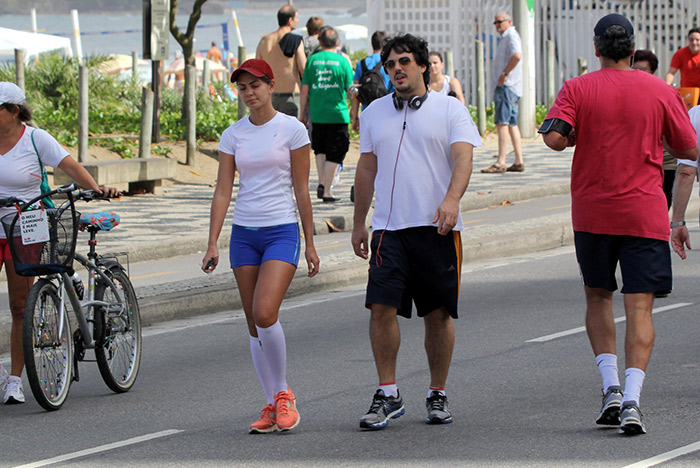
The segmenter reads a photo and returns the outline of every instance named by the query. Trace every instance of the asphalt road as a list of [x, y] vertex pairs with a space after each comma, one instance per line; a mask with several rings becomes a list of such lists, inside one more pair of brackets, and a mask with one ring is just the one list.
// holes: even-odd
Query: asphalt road
[[[641, 402], [650, 433], [632, 438], [618, 435], [616, 430], [596, 426], [594, 420], [600, 405], [600, 381], [585, 333], [579, 329], [583, 324], [583, 297], [572, 247], [465, 266], [455, 352], [447, 390], [455, 423], [439, 427], [424, 425], [424, 402], [428, 381], [420, 320], [403, 321], [398, 380], [408, 412], [382, 432], [360, 432], [357, 421], [369, 406], [377, 382], [367, 334], [368, 314], [363, 308], [363, 289], [359, 287], [288, 300], [281, 315], [288, 342], [290, 387], [295, 391], [302, 420], [298, 428], [287, 434], [247, 435], [247, 427], [257, 416], [265, 401], [250, 362], [244, 317], [239, 310], [146, 328], [141, 374], [130, 393], [114, 396], [101, 381], [95, 363], [82, 363], [80, 382], [74, 383], [66, 404], [59, 412], [45, 413], [33, 400], [27, 385], [27, 405], [0, 407], [1, 433], [4, 448], [0, 466], [44, 466], [65, 457], [57, 466], [199, 466], [417, 466], [436, 465], [500, 467], [515, 466], [550, 467], [574, 466], [599, 467], [651, 466], [648, 460], [684, 446], [687, 452], [662, 466], [687, 467], [700, 465], [700, 420], [697, 402], [700, 367], [700, 325], [697, 314], [700, 301], [700, 256], [693, 252], [686, 262], [675, 261], [676, 292], [655, 304], [657, 341]], [[616, 298], [616, 316], [623, 316], [621, 297]], [[620, 341], [625, 323], [619, 325]]]

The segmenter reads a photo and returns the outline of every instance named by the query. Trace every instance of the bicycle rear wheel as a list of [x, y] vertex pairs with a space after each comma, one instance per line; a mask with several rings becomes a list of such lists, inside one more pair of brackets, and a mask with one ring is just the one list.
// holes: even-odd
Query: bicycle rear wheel
[[118, 289], [124, 300], [124, 304], [120, 304], [115, 293], [110, 286], [103, 281], [97, 281], [95, 295], [96, 300], [104, 301], [110, 303], [115, 311], [106, 311], [101, 307], [95, 309], [95, 317], [96, 343], [95, 354], [99, 369], [105, 383], [113, 392], [120, 393], [128, 391], [134, 384], [139, 370], [142, 344], [141, 323], [139, 309], [134, 290], [129, 278], [120, 266], [115, 265], [105, 271]]
[[66, 310], [60, 311], [58, 293], [55, 285], [49, 280], [39, 279], [31, 288], [26, 302], [23, 329], [23, 347], [27, 377], [34, 397], [43, 408], [49, 411], [58, 410], [64, 403], [69, 391], [73, 374], [73, 346], [70, 322]]

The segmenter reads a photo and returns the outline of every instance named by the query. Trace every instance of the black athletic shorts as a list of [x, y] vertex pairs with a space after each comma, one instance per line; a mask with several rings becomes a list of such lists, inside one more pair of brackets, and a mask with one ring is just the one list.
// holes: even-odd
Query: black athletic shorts
[[424, 226], [392, 231], [374, 231], [372, 235], [369, 277], [365, 304], [369, 309], [373, 303], [396, 307], [399, 315], [410, 318], [412, 313], [412, 302], [416, 304], [417, 316], [422, 317], [439, 308], [445, 307], [452, 318], [459, 318], [457, 309], [461, 274], [462, 252], [461, 236], [459, 231], [453, 231], [446, 235], [439, 235], [435, 226]]
[[325, 154], [327, 161], [342, 164], [349, 149], [349, 137], [348, 124], [344, 123], [313, 123], [312, 128], [312, 148], [316, 154]]
[[615, 291], [617, 287], [615, 272], [619, 261], [623, 285], [621, 293], [666, 293], [672, 291], [672, 273], [670, 249], [668, 242], [655, 239], [630, 236], [597, 234], [574, 231], [576, 254], [584, 284], [589, 287]]

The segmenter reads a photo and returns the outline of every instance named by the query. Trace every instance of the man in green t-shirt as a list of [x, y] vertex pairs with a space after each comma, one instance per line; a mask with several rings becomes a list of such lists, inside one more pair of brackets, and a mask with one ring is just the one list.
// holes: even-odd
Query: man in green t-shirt
[[330, 190], [338, 165], [342, 163], [349, 147], [349, 135], [348, 131], [349, 113], [346, 96], [347, 89], [353, 84], [353, 72], [349, 61], [336, 51], [339, 40], [337, 32], [332, 27], [326, 27], [319, 35], [321, 50], [308, 58], [302, 79], [300, 120], [307, 125], [306, 111], [308, 106], [312, 128], [311, 134], [312, 146], [315, 153], [319, 182], [317, 189], [317, 196], [327, 203], [332, 203], [338, 200]]

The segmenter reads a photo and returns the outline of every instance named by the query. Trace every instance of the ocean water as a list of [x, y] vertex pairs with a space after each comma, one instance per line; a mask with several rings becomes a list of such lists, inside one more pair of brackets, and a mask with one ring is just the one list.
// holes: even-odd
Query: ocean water
[[[112, 15], [108, 14], [81, 14], [79, 18], [83, 55], [89, 55], [117, 53], [121, 54], [142, 53], [142, 18], [140, 13], [121, 13]], [[254, 54], [257, 44], [262, 36], [277, 29], [276, 10], [244, 10], [236, 11], [242, 38], [248, 54]], [[195, 30], [195, 51], [207, 51], [212, 41], [219, 45], [223, 43], [221, 23], [228, 23], [229, 49], [237, 55], [238, 41], [231, 15], [221, 15], [203, 14], [197, 25], [205, 26]], [[299, 27], [303, 27], [310, 16], [321, 16], [327, 24], [334, 26], [349, 24], [367, 25], [367, 14], [354, 15], [349, 11], [337, 10], [299, 9]], [[40, 10], [37, 14], [37, 26], [40, 32], [47, 34], [59, 34], [71, 37], [73, 29], [71, 15], [41, 15]], [[0, 15], [0, 27], [23, 30], [31, 30], [30, 13], [26, 15]], [[368, 40], [351, 40], [343, 42], [351, 51], [366, 49], [369, 44]], [[177, 23], [181, 31], [186, 30], [189, 15], [178, 15]], [[176, 50], [181, 50], [180, 46], [171, 36], [169, 52], [172, 59]], [[139, 30], [139, 32], [123, 32], [129, 30]], [[75, 54], [75, 44], [72, 40], [72, 46]]]

